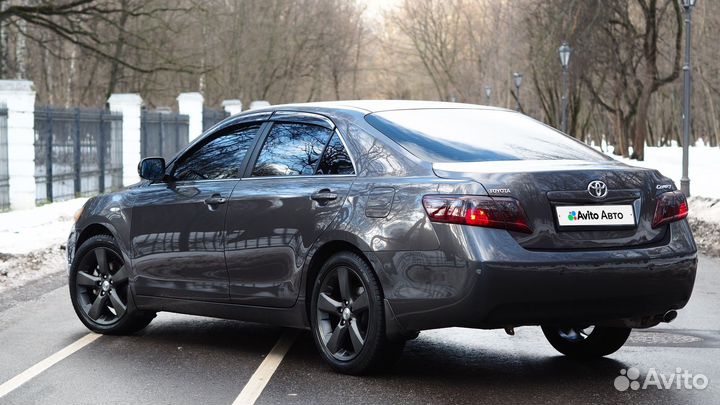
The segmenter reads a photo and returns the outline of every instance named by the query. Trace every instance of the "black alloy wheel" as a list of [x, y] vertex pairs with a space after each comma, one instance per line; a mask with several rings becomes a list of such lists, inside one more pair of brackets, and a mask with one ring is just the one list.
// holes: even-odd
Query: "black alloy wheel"
[[584, 340], [588, 338], [592, 333], [594, 329], [593, 324], [588, 326], [584, 326], [562, 327], [557, 328], [557, 332], [559, 336], [563, 339], [573, 342], [579, 342]]
[[124, 316], [127, 310], [128, 282], [128, 273], [123, 261], [113, 250], [101, 246], [95, 248], [82, 258], [75, 277], [75, 298], [89, 318], [101, 325], [108, 325], [116, 322]]
[[581, 358], [592, 358], [605, 356], [615, 352], [623, 346], [630, 334], [632, 328], [583, 325], [578, 326], [542, 326], [542, 330], [549, 343], [558, 351], [567, 356]]
[[353, 360], [362, 350], [367, 336], [370, 315], [367, 289], [359, 275], [347, 266], [338, 266], [328, 273], [321, 285], [317, 303], [318, 333], [321, 337], [326, 349], [332, 356], [341, 361]]
[[71, 267], [69, 278], [70, 293], [74, 309], [82, 322], [90, 329], [98, 333], [117, 334], [132, 333], [143, 328], [154, 318], [155, 314], [136, 310], [131, 300], [131, 295], [129, 281], [129, 271], [119, 250], [115, 245], [114, 239], [107, 235], [98, 235], [89, 239], [78, 249]]
[[324, 360], [337, 371], [348, 374], [361, 374], [377, 370], [390, 365], [398, 358], [404, 347], [405, 341], [391, 341], [387, 339], [385, 331], [385, 317], [382, 290], [376, 276], [364, 259], [354, 252], [340, 252], [329, 258], [323, 265], [316, 278], [312, 294], [310, 313], [313, 339]]

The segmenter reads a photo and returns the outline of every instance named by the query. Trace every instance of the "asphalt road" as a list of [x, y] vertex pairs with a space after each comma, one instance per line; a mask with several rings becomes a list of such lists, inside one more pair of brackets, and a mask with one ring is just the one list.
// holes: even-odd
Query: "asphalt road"
[[[486, 331], [455, 328], [423, 332], [418, 339], [409, 342], [399, 364], [382, 374], [368, 377], [352, 377], [335, 374], [320, 361], [308, 333], [301, 331], [255, 403], [260, 404], [290, 404], [507, 403], [627, 403], [677, 404], [720, 403], [720, 260], [701, 256], [695, 291], [690, 302], [673, 323], [634, 333], [626, 346], [608, 358], [587, 362], [574, 361], [558, 355], [544, 339], [538, 327], [517, 328], [515, 336], [508, 336], [502, 331]], [[0, 404], [105, 404], [128, 403], [179, 404], [232, 404], [281, 336], [291, 334], [288, 330], [255, 324], [161, 313], [146, 330], [135, 336], [118, 337], [103, 336], [65, 358], [0, 398]], [[88, 334], [73, 312], [61, 275], [27, 285], [23, 290], [0, 297], [0, 385]], [[650, 385], [645, 389], [618, 391], [614, 384], [622, 369], [638, 368], [640, 385], [653, 374], [666, 380], [676, 374], [677, 369], [708, 378], [706, 389], [677, 389], [672, 381], [670, 389]]]

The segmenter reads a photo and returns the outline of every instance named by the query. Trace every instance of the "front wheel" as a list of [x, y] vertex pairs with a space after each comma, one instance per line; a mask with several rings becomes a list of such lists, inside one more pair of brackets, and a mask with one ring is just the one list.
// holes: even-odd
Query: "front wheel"
[[154, 318], [155, 314], [138, 310], [133, 304], [129, 283], [129, 272], [122, 255], [113, 238], [107, 235], [98, 235], [90, 238], [80, 246], [71, 265], [69, 276], [69, 284], [70, 294], [74, 310], [81, 321], [92, 331], [105, 334], [128, 334], [136, 332], [144, 328]]
[[391, 342], [386, 338], [382, 291], [375, 275], [364, 260], [353, 252], [341, 252], [331, 257], [322, 267], [315, 281], [310, 310], [313, 339], [324, 360], [332, 366], [336, 371], [347, 374], [362, 374], [390, 364], [398, 357], [404, 346], [404, 342]]
[[569, 357], [586, 358], [602, 357], [613, 353], [622, 347], [628, 338], [632, 328], [595, 326], [542, 326], [542, 330], [549, 343], [559, 352]]

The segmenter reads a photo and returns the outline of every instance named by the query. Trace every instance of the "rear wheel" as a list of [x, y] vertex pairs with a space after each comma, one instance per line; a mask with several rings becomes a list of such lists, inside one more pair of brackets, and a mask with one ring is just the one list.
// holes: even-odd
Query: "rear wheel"
[[367, 264], [360, 256], [351, 252], [341, 252], [331, 257], [322, 267], [315, 282], [312, 296], [310, 313], [314, 341], [324, 360], [337, 371], [348, 374], [360, 374], [375, 370], [392, 363], [403, 350], [404, 342], [391, 342], [386, 338], [383, 299], [381, 290], [376, 277]]
[[549, 343], [559, 352], [570, 357], [587, 358], [600, 357], [608, 355], [615, 352], [622, 347], [628, 338], [632, 328], [593, 326], [542, 326], [542, 330]]
[[98, 235], [90, 238], [79, 247], [70, 269], [69, 280], [70, 295], [75, 312], [83, 323], [92, 331], [105, 334], [128, 334], [136, 332], [144, 328], [155, 317], [154, 313], [141, 311], [135, 308], [129, 286], [129, 271], [124, 262], [123, 257], [113, 238], [107, 235]]

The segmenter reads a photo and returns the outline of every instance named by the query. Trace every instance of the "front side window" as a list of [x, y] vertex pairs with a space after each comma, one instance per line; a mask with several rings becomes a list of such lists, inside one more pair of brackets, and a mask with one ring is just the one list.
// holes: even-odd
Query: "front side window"
[[246, 154], [261, 125], [257, 124], [236, 129], [229, 133], [216, 137], [199, 148], [182, 157], [175, 167], [173, 175], [177, 181], [202, 180], [229, 179], [241, 177], [240, 169]]
[[344, 145], [340, 139], [337, 133], [335, 133], [327, 145], [317, 169], [316, 174], [321, 175], [351, 175], [355, 173], [351, 160]]
[[322, 153], [332, 134], [332, 130], [319, 126], [296, 123], [276, 123], [272, 127], [265, 140], [252, 171], [252, 176], [256, 177], [267, 176], [280, 176], [313, 175], [315, 171]]

